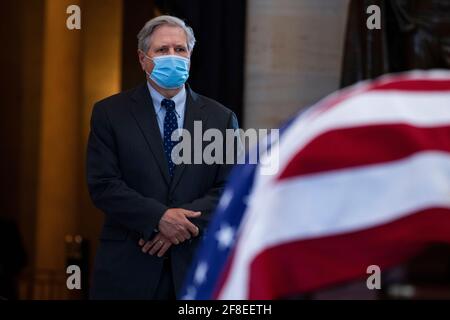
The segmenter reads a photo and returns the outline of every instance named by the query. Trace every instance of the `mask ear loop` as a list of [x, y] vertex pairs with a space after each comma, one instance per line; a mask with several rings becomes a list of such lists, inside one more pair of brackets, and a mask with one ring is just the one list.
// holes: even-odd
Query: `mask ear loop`
[[144, 58], [145, 57], [149, 60], [151, 60], [154, 64], [155, 62], [153, 60], [153, 58], [150, 58], [145, 52], [140, 49], [138, 50], [144, 54]]

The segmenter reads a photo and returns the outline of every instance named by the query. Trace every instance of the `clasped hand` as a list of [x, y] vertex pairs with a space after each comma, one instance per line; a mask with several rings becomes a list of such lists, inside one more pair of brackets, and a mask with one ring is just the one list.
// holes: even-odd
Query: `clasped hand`
[[166, 211], [161, 218], [158, 227], [159, 231], [152, 240], [147, 241], [140, 239], [138, 244], [142, 247], [143, 253], [148, 253], [151, 255], [157, 254], [158, 257], [162, 257], [172, 244], [177, 245], [193, 237], [199, 236], [199, 228], [187, 219], [190, 218], [195, 218], [200, 216], [201, 212], [197, 211], [197, 212], [179, 208], [171, 208]]

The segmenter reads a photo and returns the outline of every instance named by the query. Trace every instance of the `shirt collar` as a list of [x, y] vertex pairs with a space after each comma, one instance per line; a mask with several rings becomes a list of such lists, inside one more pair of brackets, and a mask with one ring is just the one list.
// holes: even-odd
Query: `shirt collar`
[[[178, 117], [181, 117], [182, 112], [185, 105], [186, 99], [186, 90], [184, 84], [182, 88], [173, 98], [172, 96], [171, 100], [175, 102], [175, 110]], [[148, 86], [154, 107], [157, 114], [161, 111], [162, 108], [161, 103], [164, 98], [165, 100], [165, 97], [160, 94], [149, 82], [147, 82], [147, 86]]]

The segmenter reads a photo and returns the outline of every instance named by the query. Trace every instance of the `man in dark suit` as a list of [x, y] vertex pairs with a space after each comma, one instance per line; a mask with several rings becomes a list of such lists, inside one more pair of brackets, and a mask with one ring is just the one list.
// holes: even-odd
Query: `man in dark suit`
[[221, 163], [182, 164], [176, 165], [171, 153], [177, 142], [171, 140], [171, 134], [179, 128], [184, 128], [194, 136], [194, 121], [201, 121], [203, 131], [212, 128], [217, 129], [225, 136], [226, 129], [238, 129], [235, 114], [217, 102], [193, 92], [185, 83], [188, 77], [190, 58], [195, 41], [192, 29], [186, 26], [182, 20], [169, 16], [161, 16], [148, 21], [138, 35], [139, 61], [148, 78], [146, 83], [132, 90], [114, 95], [96, 103], [92, 111], [91, 126], [87, 151], [87, 177], [89, 190], [93, 203], [106, 214], [95, 263], [91, 293], [92, 299], [174, 299], [181, 288], [187, 269], [200, 238], [218, 201], [231, 166]]

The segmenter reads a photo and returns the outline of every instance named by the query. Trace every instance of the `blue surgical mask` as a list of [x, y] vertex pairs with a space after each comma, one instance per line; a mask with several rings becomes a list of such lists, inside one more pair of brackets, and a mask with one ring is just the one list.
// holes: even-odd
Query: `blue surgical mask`
[[151, 74], [147, 73], [148, 76], [159, 86], [165, 89], [175, 89], [181, 87], [187, 80], [189, 76], [189, 65], [190, 59], [175, 55], [167, 55], [159, 56], [151, 58], [146, 55], [146, 57], [152, 60], [154, 64], [154, 68]]

